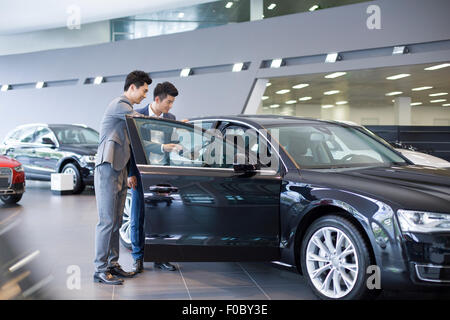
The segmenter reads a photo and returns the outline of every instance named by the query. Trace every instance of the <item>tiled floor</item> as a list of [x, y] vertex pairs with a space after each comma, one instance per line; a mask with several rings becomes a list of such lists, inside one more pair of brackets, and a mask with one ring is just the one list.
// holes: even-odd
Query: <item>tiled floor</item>
[[[97, 216], [95, 197], [92, 191], [88, 190], [80, 195], [59, 196], [51, 194], [49, 182], [28, 181], [26, 193], [19, 205], [13, 206], [0, 205], [0, 221], [14, 214], [22, 220], [22, 227], [20, 233], [16, 235], [15, 244], [32, 252], [39, 249], [39, 265], [43, 272], [51, 275], [52, 279], [47, 291], [52, 299], [166, 299], [185, 300], [194, 299], [230, 300], [239, 299], [263, 300], [272, 299], [295, 300], [308, 300], [316, 298], [303, 277], [294, 270], [269, 263], [176, 263], [178, 270], [173, 272], [154, 269], [152, 263], [145, 263], [143, 273], [131, 279], [127, 279], [122, 286], [110, 286], [92, 282], [94, 249], [94, 235]], [[450, 298], [450, 294], [445, 295], [434, 293], [430, 295], [403, 293], [385, 293], [380, 298], [393, 299]], [[125, 270], [131, 269], [132, 259], [128, 250], [121, 246], [121, 255], [120, 262]], [[79, 273], [80, 280], [78, 290], [76, 277]], [[72, 270], [80, 271], [74, 274]]]

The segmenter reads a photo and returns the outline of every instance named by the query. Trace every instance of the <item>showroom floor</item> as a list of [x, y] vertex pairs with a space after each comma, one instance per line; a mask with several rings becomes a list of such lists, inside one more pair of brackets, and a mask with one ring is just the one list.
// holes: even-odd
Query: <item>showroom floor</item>
[[[97, 217], [95, 198], [93, 191], [89, 189], [80, 195], [60, 196], [51, 194], [49, 182], [27, 181], [27, 190], [19, 205], [9, 206], [0, 204], [0, 221], [13, 215], [21, 217], [22, 227], [15, 240], [16, 244], [30, 252], [39, 251], [39, 259], [40, 271], [51, 275], [52, 280], [47, 287], [48, 295], [54, 299], [180, 299], [184, 300], [197, 299], [250, 299], [255, 300], [278, 299], [303, 300], [316, 299], [304, 278], [294, 270], [269, 263], [175, 263], [179, 270], [171, 272], [154, 269], [152, 263], [144, 263], [145, 271], [134, 278], [126, 280], [122, 286], [110, 286], [92, 282], [94, 247], [94, 234]], [[382, 294], [381, 299], [450, 299], [450, 293], [403, 293], [390, 292]], [[131, 269], [132, 259], [128, 250], [121, 246], [120, 262], [125, 270]]]

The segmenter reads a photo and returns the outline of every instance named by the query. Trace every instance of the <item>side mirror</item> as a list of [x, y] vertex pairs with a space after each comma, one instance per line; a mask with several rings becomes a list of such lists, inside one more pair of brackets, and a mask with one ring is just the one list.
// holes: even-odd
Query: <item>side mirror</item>
[[42, 144], [46, 144], [50, 145], [55, 146], [55, 144], [50, 138], [46, 137], [42, 138], [41, 142]]

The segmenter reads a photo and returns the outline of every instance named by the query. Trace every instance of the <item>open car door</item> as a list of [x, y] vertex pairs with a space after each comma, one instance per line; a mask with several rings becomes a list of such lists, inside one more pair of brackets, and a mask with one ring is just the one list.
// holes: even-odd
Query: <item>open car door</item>
[[[136, 117], [127, 116], [127, 126], [133, 153], [141, 178], [145, 202], [145, 244], [144, 261], [270, 261], [279, 259], [279, 214], [281, 179], [278, 170], [259, 169], [255, 166], [226, 163], [223, 152], [230, 143], [191, 124], [176, 121], [149, 117]], [[162, 153], [161, 143], [179, 143], [184, 149], [180, 152]]]

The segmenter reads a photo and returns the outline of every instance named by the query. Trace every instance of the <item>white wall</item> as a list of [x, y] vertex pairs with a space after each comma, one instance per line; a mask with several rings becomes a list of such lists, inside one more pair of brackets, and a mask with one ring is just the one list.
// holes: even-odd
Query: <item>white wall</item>
[[8, 35], [0, 35], [0, 55], [8, 55], [45, 50], [76, 47], [89, 45], [110, 42], [110, 25], [109, 21], [103, 21], [89, 24], [82, 24], [79, 29], [75, 29], [71, 30], [66, 27], [48, 30], [23, 33]]

